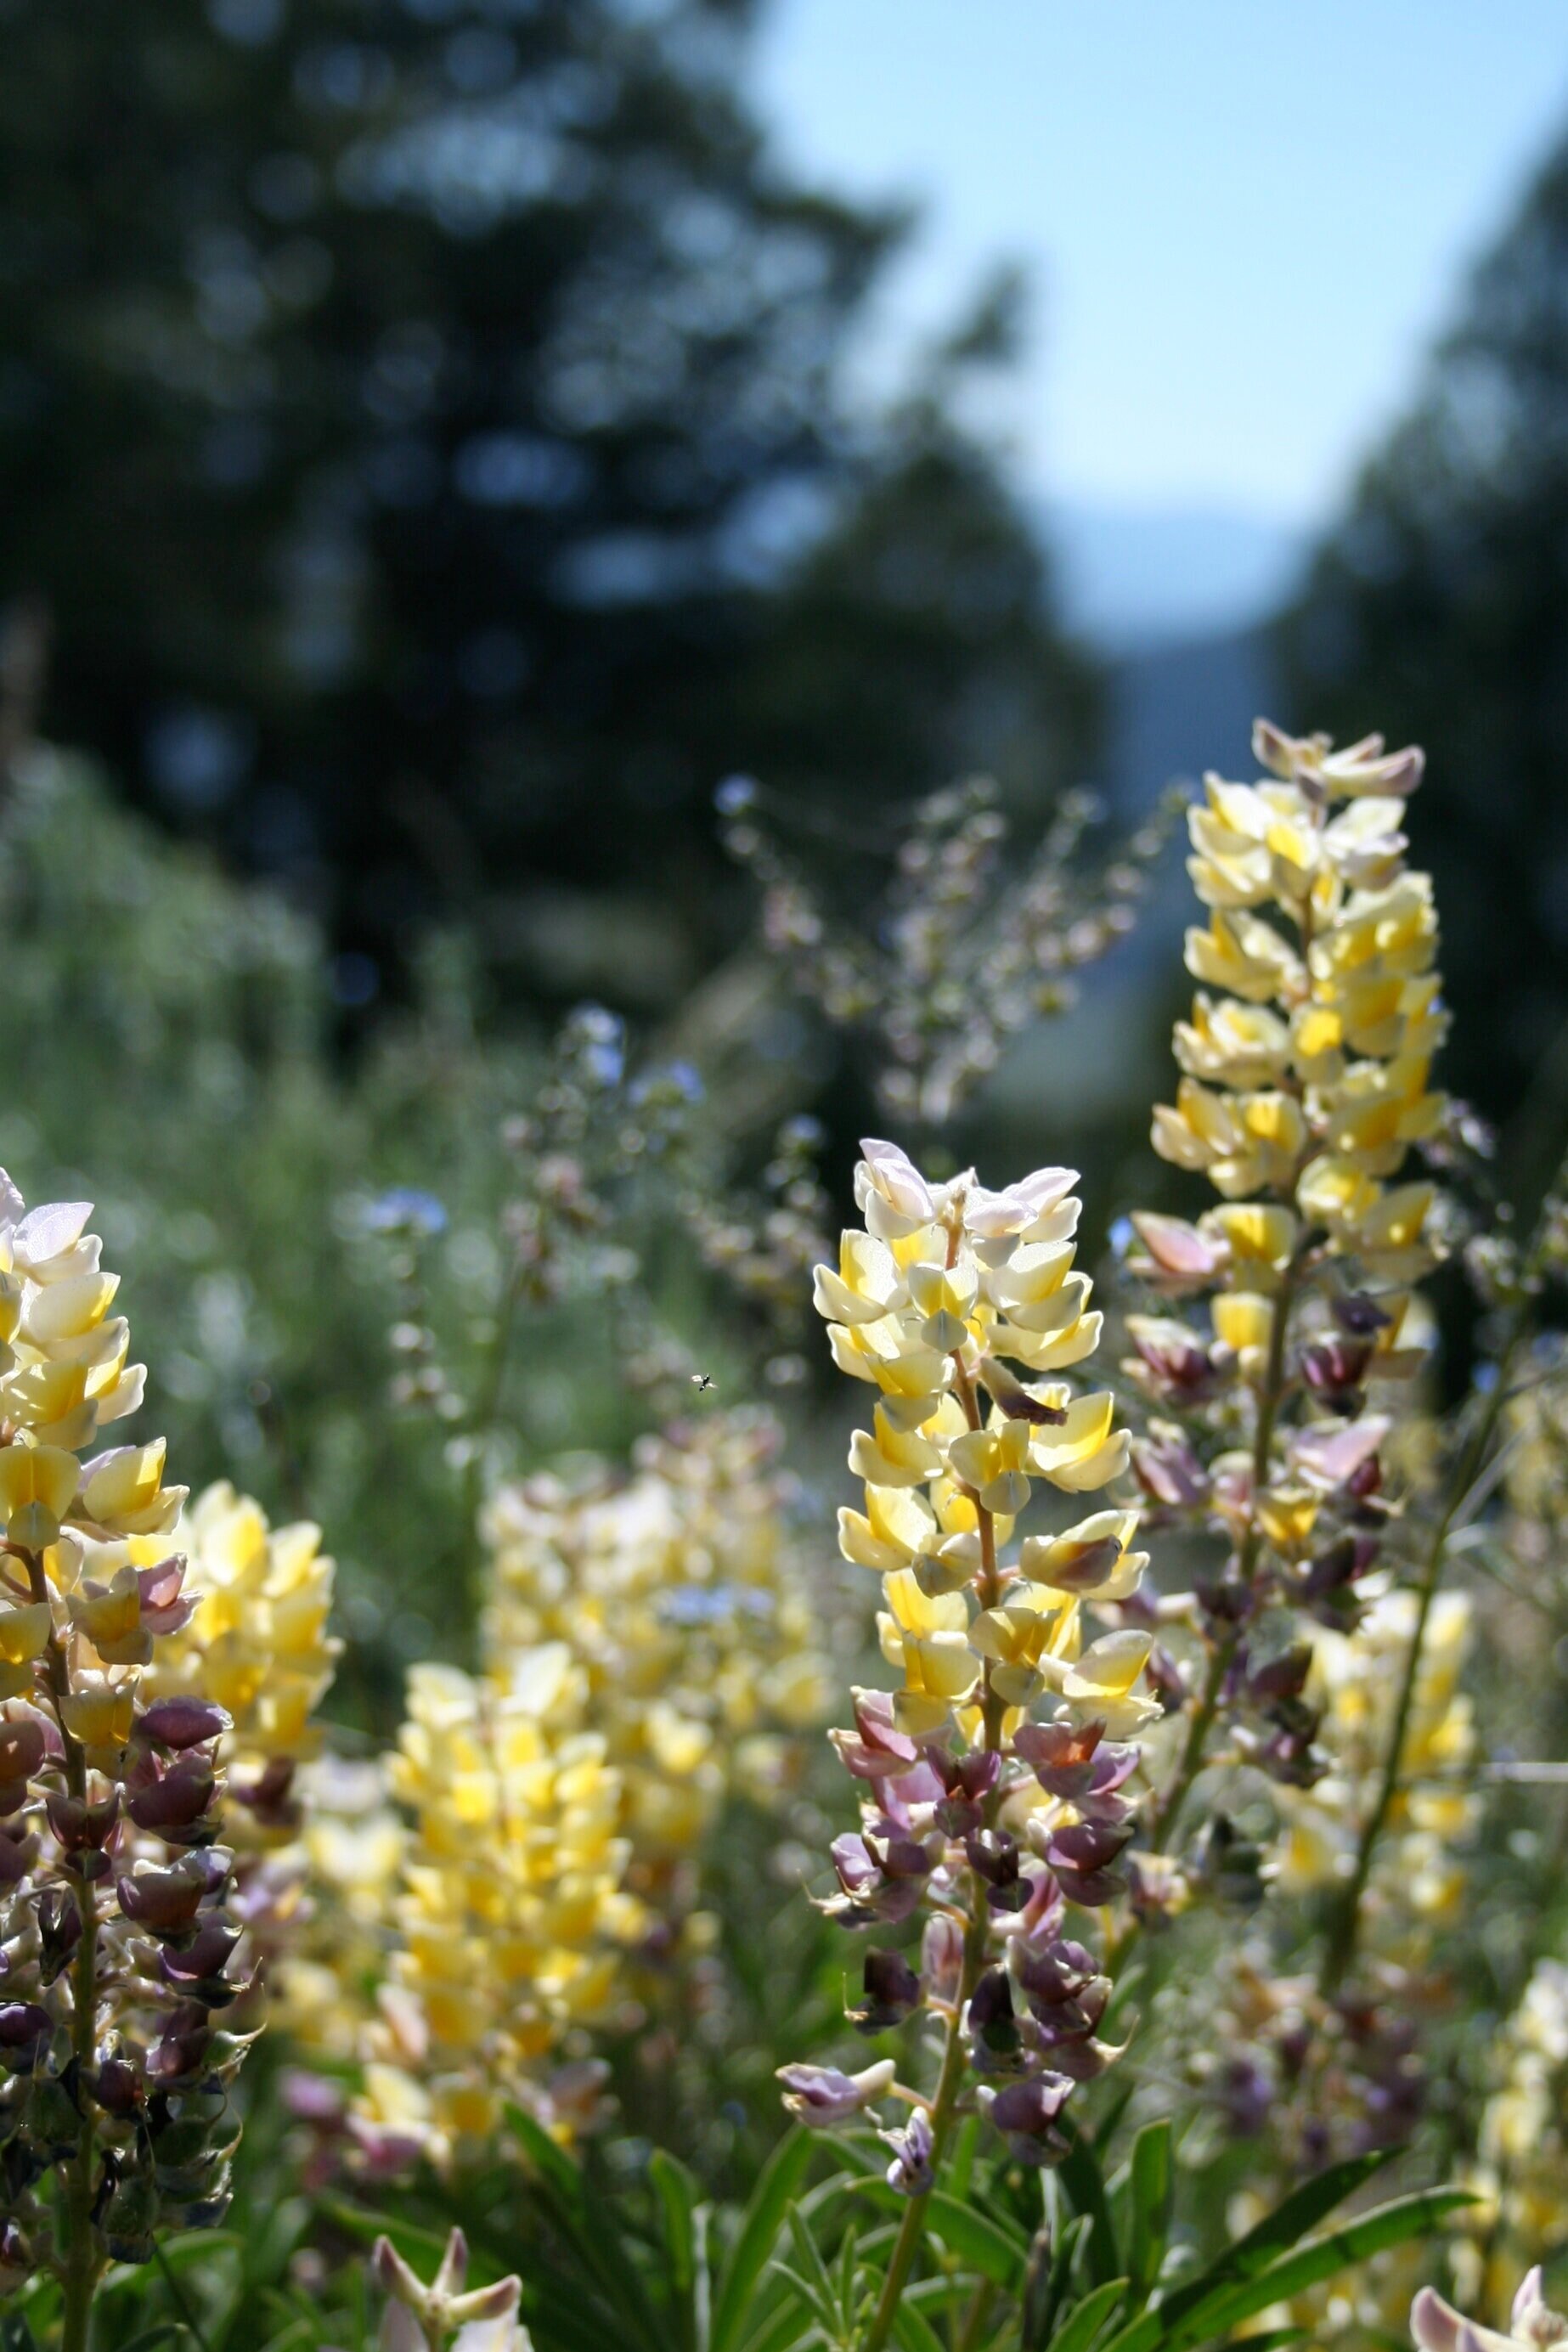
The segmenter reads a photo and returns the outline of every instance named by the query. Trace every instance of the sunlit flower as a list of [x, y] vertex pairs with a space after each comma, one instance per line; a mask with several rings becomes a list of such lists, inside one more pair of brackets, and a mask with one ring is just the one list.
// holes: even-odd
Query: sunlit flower
[[[1145, 1557], [1133, 1548], [1137, 1515], [1122, 1507], [1021, 1533], [1050, 1489], [1070, 1499], [1110, 1486], [1129, 1461], [1110, 1394], [1031, 1375], [1063, 1372], [1093, 1353], [1101, 1322], [1072, 1259], [1079, 1211], [1070, 1171], [1045, 1169], [998, 1192], [965, 1174], [933, 1185], [893, 1143], [869, 1141], [855, 1178], [867, 1231], [844, 1234], [837, 1270], [819, 1268], [816, 1294], [839, 1368], [880, 1391], [869, 1429], [854, 1433], [848, 1465], [864, 1485], [863, 1507], [838, 1514], [843, 1556], [882, 1579], [881, 1649], [900, 1680], [894, 1692], [856, 1691], [854, 1728], [831, 1735], [844, 1764], [866, 1789], [860, 1830], [833, 1843], [838, 1889], [824, 1907], [851, 1927], [904, 1921], [925, 1905], [930, 1923], [919, 1972], [897, 1952], [869, 1951], [857, 2025], [868, 2032], [929, 2012], [983, 2081], [1003, 2068], [1018, 2077], [990, 2106], [1015, 2155], [1054, 2163], [1068, 2146], [1056, 2118], [1073, 2081], [1093, 2074], [1113, 2054], [1095, 2034], [1110, 1990], [1081, 1946], [1063, 1937], [1068, 1903], [1098, 1909], [1118, 1893], [1117, 1861], [1131, 1833], [1121, 1790], [1138, 1760], [1131, 1740], [1158, 1708], [1142, 1686], [1151, 1635], [1116, 1619], [1137, 1593]], [[942, 2092], [880, 2135], [894, 2152], [886, 2178], [904, 2195], [921, 2197], [937, 2177], [957, 2084], [950, 2064]], [[810, 2122], [871, 2109], [892, 2078], [798, 2066], [783, 2070], [790, 2106]], [[1094, 1636], [1085, 1608], [1108, 1611], [1111, 1628]]]

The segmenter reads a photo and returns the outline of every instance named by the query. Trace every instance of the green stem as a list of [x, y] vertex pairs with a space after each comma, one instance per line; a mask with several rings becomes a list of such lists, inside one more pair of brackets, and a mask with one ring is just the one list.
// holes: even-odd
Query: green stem
[[[986, 1924], [983, 1890], [975, 1888], [974, 1907], [965, 1935], [963, 1967], [930, 2119], [932, 2139], [931, 2168], [934, 2179], [942, 2160], [965, 2068], [965, 2054], [962, 2027], [963, 2014], [981, 1974], [984, 1953]], [[923, 2191], [908, 2200], [876, 2311], [861, 2352], [884, 2352], [924, 2233], [927, 2196]]]

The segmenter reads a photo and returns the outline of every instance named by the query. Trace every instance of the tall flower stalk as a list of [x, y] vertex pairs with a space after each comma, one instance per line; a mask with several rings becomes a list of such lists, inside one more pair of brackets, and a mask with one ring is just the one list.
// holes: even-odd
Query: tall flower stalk
[[[1386, 753], [1379, 737], [1336, 753], [1324, 736], [1294, 739], [1260, 720], [1253, 747], [1268, 775], [1251, 786], [1211, 777], [1190, 815], [1192, 880], [1211, 918], [1187, 933], [1185, 962], [1202, 985], [1173, 1041], [1182, 1076], [1173, 1104], [1156, 1108], [1152, 1140], [1163, 1158], [1210, 1182], [1221, 1202], [1194, 1221], [1141, 1213], [1129, 1268], [1165, 1309], [1128, 1317], [1131, 1372], [1152, 1408], [1133, 1453], [1139, 1481], [1160, 1516], [1222, 1538], [1221, 1564], [1163, 1612], [1196, 1634], [1201, 1653], [1191, 1680], [1166, 1674], [1165, 1689], [1184, 1725], [1149, 1811], [1149, 1848], [1172, 1847], [1200, 1776], [1218, 1752], [1298, 1788], [1321, 1772], [1302, 1620], [1352, 1625], [1394, 1507], [1384, 1495], [1382, 1449], [1392, 1426], [1385, 1387], [1422, 1363], [1421, 1318], [1409, 1286], [1437, 1260], [1436, 1185], [1401, 1179], [1409, 1150], [1436, 1134], [1445, 1112], [1428, 1073], [1445, 1030], [1430, 880], [1405, 866], [1404, 806], [1423, 773], [1419, 751]], [[1170, 1874], [1149, 1872], [1144, 1891], [1152, 1904], [1172, 1890]]]
[[63, 2287], [63, 2352], [81, 2352], [104, 2265], [149, 2260], [160, 2225], [197, 2226], [221, 2218], [237, 2130], [227, 2090], [251, 2035], [222, 2031], [214, 2021], [245, 1988], [234, 1961], [242, 1927], [231, 1912], [232, 1855], [223, 1844], [217, 1744], [230, 1719], [201, 1689], [157, 1695], [157, 1658], [190, 1619], [183, 1557], [167, 1550], [186, 1490], [164, 1486], [163, 1441], [89, 1450], [141, 1404], [144, 1369], [128, 1364], [129, 1335], [83, 1202], [26, 1210], [14, 1185], [0, 1173], [0, 1885], [6, 1962], [0, 2035], [5, 2151], [0, 2237], [8, 2273], [47, 2264]]
[[[994, 1193], [968, 1171], [946, 1185], [931, 1185], [894, 1144], [866, 1142], [855, 1185], [866, 1228], [845, 1233], [837, 1266], [818, 1269], [816, 1292], [838, 1369], [877, 1391], [871, 1430], [856, 1432], [848, 1463], [864, 1485], [864, 1509], [840, 1511], [840, 1549], [883, 1580], [882, 1652], [901, 1677], [897, 1690], [856, 1689], [853, 1727], [831, 1735], [844, 1764], [864, 1789], [861, 1829], [834, 1842], [838, 1890], [824, 1907], [854, 1930], [924, 1921], [919, 1953], [875, 1947], [867, 1953], [858, 2028], [873, 2034], [916, 2018], [935, 2028], [940, 2056], [930, 2090], [906, 2089], [889, 2058], [856, 2074], [804, 2063], [781, 2070], [792, 2110], [826, 2127], [871, 2116], [890, 2098], [909, 2112], [880, 2134], [892, 2153], [887, 2179], [909, 2199], [865, 2348], [886, 2345], [922, 2239], [926, 2201], [961, 2110], [983, 2108], [1019, 2161], [1051, 2164], [1068, 2147], [1058, 2118], [1076, 2083], [1096, 2074], [1114, 2053], [1097, 2037], [1110, 1986], [1089, 1947], [1065, 1933], [1068, 1906], [1099, 1910], [1118, 1892], [1117, 1861], [1132, 1831], [1121, 1790], [1137, 1766], [1136, 1735], [1156, 1708], [1140, 1687], [1151, 1636], [1116, 1622], [1142, 1576], [1133, 1513], [1111, 1508], [1057, 1530], [1021, 1531], [1037, 1487], [1074, 1497], [1109, 1486], [1128, 1460], [1109, 1393], [1083, 1393], [1060, 1377], [1092, 1355], [1100, 1331], [1087, 1277], [1072, 1269], [1079, 1207], [1069, 1170], [1047, 1169]], [[1107, 1609], [1117, 1629], [1085, 1641], [1085, 1607]]]

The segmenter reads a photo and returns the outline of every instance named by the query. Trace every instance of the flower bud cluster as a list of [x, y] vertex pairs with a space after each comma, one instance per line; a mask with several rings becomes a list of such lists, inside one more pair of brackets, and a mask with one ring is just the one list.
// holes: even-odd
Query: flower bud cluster
[[994, 784], [977, 778], [924, 799], [894, 852], [895, 877], [883, 918], [848, 930], [835, 922], [812, 886], [766, 829], [766, 794], [748, 779], [733, 779], [720, 790], [724, 845], [763, 887], [763, 940], [787, 964], [795, 983], [836, 1025], [870, 1032], [879, 1051], [877, 1088], [884, 1108], [904, 1118], [942, 1124], [995, 1066], [1005, 1042], [1031, 1021], [1071, 1003], [1074, 973], [1102, 957], [1131, 929], [1152, 868], [1164, 847], [1178, 802], [1164, 803], [1097, 874], [1085, 873], [1079, 856], [1084, 835], [1100, 812], [1092, 793], [1065, 793], [1034, 856], [1019, 856]]
[[369, 2058], [353, 2124], [366, 2162], [393, 2170], [422, 2154], [442, 2165], [491, 2139], [509, 2100], [525, 2103], [552, 2124], [567, 2102], [587, 2099], [596, 2083], [577, 2072], [552, 2084], [548, 2069], [576, 2029], [606, 2021], [614, 2008], [624, 1952], [646, 1932], [643, 1907], [622, 1889], [628, 1848], [620, 1830], [622, 1791], [601, 1737], [582, 1729], [586, 1680], [563, 1643], [514, 1654], [504, 1687], [435, 1664], [411, 1671], [405, 1720], [391, 1770], [392, 1791], [412, 1822], [394, 1904], [395, 1943], [366, 2042]]
[[829, 1701], [818, 1620], [789, 1530], [794, 1491], [776, 1465], [783, 1433], [773, 1415], [738, 1409], [679, 1425], [637, 1444], [629, 1479], [600, 1462], [581, 1465], [570, 1479], [548, 1474], [498, 1488], [482, 1513], [491, 1596], [482, 1624], [487, 1672], [505, 1685], [513, 1656], [546, 1643], [563, 1643], [585, 1681], [585, 1720], [602, 1738], [621, 1789], [620, 1829], [630, 1843], [633, 1884], [668, 1933], [694, 1899], [696, 1854], [723, 1798], [735, 1791], [768, 1797], [789, 1768], [789, 1736], [822, 1722]]
[[1335, 754], [1325, 738], [1291, 739], [1260, 720], [1253, 746], [1268, 776], [1254, 786], [1207, 779], [1205, 800], [1190, 813], [1192, 878], [1211, 921], [1187, 933], [1186, 964], [1204, 985], [1173, 1039], [1183, 1076], [1174, 1104], [1155, 1109], [1152, 1141], [1163, 1157], [1211, 1182], [1222, 1202], [1194, 1221], [1140, 1213], [1126, 1269], [1162, 1311], [1128, 1316], [1129, 1373], [1149, 1406], [1133, 1467], [1159, 1517], [1221, 1539], [1221, 1563], [1200, 1579], [1187, 1612], [1209, 1656], [1193, 1688], [1169, 1676], [1172, 1701], [1186, 1706], [1193, 1737], [1163, 1811], [1171, 1827], [1217, 1717], [1234, 1736], [1239, 1753], [1288, 1789], [1307, 1786], [1325, 1768], [1300, 1617], [1352, 1626], [1391, 1516], [1382, 1451], [1394, 1425], [1385, 1400], [1425, 1362], [1426, 1318], [1410, 1286], [1437, 1261], [1437, 1192], [1431, 1181], [1400, 1181], [1409, 1150], [1436, 1133], [1445, 1106], [1427, 1086], [1431, 1057], [1444, 1033], [1430, 880], [1405, 868], [1404, 805], [1423, 771], [1418, 751], [1386, 755], [1377, 737]]
[[209, 2223], [225, 2211], [229, 2156], [238, 2134], [228, 2091], [250, 2037], [219, 2022], [245, 1988], [217, 1751], [231, 1718], [194, 1680], [172, 1696], [159, 1685], [160, 1662], [193, 1616], [184, 1559], [170, 1548], [186, 1490], [164, 1486], [163, 1442], [91, 1448], [141, 1402], [143, 1369], [128, 1365], [128, 1326], [110, 1311], [119, 1278], [103, 1271], [86, 1202], [26, 1209], [14, 1185], [0, 1173], [0, 2137], [5, 2269], [46, 2260], [89, 2283], [106, 2262], [147, 2260], [157, 2226]]
[[[837, 1266], [818, 1269], [816, 1296], [838, 1367], [876, 1391], [871, 1430], [855, 1433], [849, 1466], [865, 1482], [864, 1508], [839, 1514], [844, 1556], [882, 1577], [881, 1644], [900, 1687], [854, 1692], [854, 1726], [831, 1737], [863, 1792], [861, 1830], [834, 1843], [838, 1889], [824, 1907], [851, 1929], [925, 1922], [919, 1949], [871, 1948], [855, 2024], [871, 2033], [920, 2014], [942, 2029], [949, 2054], [934, 2098], [912, 2095], [908, 2124], [884, 2135], [894, 2151], [889, 2179], [912, 2194], [927, 2186], [958, 2101], [977, 2099], [1020, 2158], [1048, 2164], [1067, 2145], [1057, 2119], [1072, 2088], [1113, 2055], [1098, 2035], [1110, 1985], [1089, 1948], [1068, 1928], [1068, 1906], [1096, 1910], [1113, 1899], [1132, 1822], [1121, 1790], [1138, 1765], [1137, 1734], [1158, 1709], [1142, 1687], [1151, 1635], [1116, 1622], [1142, 1576], [1132, 1513], [1110, 1507], [1058, 1528], [1023, 1529], [1037, 1493], [1077, 1498], [1105, 1488], [1127, 1465], [1127, 1436], [1114, 1429], [1111, 1399], [1058, 1378], [1092, 1354], [1101, 1323], [1072, 1257], [1079, 1208], [1069, 1171], [1048, 1168], [994, 1193], [966, 1172], [947, 1185], [929, 1184], [898, 1148], [868, 1141], [855, 1182], [866, 1228], [844, 1234]], [[789, 2105], [808, 2119], [831, 2123], [875, 2106], [893, 2083], [890, 2061], [853, 2078], [807, 2065], [784, 2069]], [[1116, 1630], [1086, 1639], [1089, 1611], [1104, 1611]]]

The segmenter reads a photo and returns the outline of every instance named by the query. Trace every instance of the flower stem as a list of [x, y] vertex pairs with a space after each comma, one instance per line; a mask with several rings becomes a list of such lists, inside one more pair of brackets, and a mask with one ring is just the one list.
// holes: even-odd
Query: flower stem
[[[962, 2018], [981, 1973], [984, 1951], [986, 1923], [983, 1891], [976, 1886], [974, 1906], [965, 1935], [961, 1977], [930, 2116], [932, 2143], [931, 2167], [933, 2178], [939, 2173], [966, 2065]], [[909, 2198], [875, 2313], [860, 2352], [884, 2352], [924, 2233], [927, 2194], [921, 2191]]]

